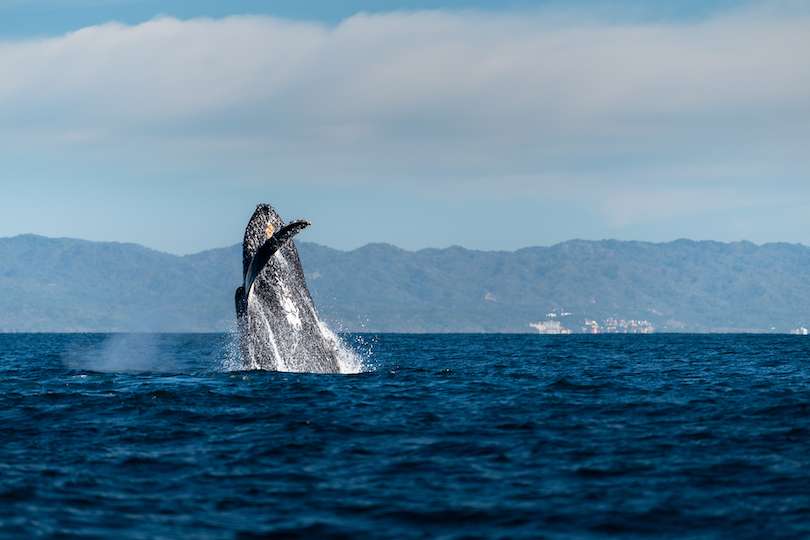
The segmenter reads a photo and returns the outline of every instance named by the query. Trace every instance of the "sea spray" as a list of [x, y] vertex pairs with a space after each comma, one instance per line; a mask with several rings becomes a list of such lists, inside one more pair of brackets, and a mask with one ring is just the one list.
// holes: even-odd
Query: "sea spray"
[[[365, 353], [361, 355], [358, 351], [348, 345], [342, 338], [327, 327], [325, 323], [319, 321], [320, 328], [325, 335], [335, 342], [339, 352], [339, 365], [341, 374], [356, 374], [364, 372], [375, 371], [375, 367], [371, 362], [371, 345], [367, 346]], [[366, 344], [364, 342], [359, 344]]]
[[234, 356], [226, 350], [233, 340], [223, 336], [221, 354], [211, 353], [200, 356], [194, 353], [200, 342], [207, 342], [211, 334], [124, 333], [113, 334], [77, 334], [70, 347], [58, 355], [62, 363], [67, 369], [105, 373], [173, 373], [211, 371], [221, 371], [228, 358]]
[[83, 370], [105, 373], [123, 373], [175, 371], [174, 359], [160, 348], [160, 334], [126, 333], [119, 333], [102, 336], [100, 344], [95, 344], [91, 347], [86, 347], [79, 346], [67, 352], [63, 357], [63, 364], [70, 369]]

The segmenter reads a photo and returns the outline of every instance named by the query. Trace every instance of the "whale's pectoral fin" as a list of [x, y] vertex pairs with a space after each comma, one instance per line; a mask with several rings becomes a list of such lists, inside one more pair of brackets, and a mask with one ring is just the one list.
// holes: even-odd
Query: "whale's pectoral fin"
[[[311, 224], [308, 220], [296, 220], [281, 228], [278, 232], [274, 233], [271, 228], [268, 228], [268, 234], [272, 234], [256, 252], [251, 261], [244, 277], [243, 294], [246, 306], [248, 296], [250, 293], [253, 282], [270, 259], [282, 246], [294, 236]], [[238, 299], [239, 293], [236, 294]]]
[[243, 316], [245, 316], [247, 312], [247, 298], [244, 287], [242, 286], [237, 288], [235, 295], [235, 302], [238, 321], [241, 321]]

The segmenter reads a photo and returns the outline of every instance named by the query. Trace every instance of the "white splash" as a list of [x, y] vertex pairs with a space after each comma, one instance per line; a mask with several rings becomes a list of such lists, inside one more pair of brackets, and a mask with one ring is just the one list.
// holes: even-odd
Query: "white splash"
[[227, 372], [240, 371], [245, 369], [245, 367], [239, 349], [239, 339], [237, 329], [234, 327], [229, 330], [223, 346], [220, 369], [216, 371]]
[[[365, 354], [358, 353], [324, 323], [318, 320], [319, 328], [328, 341], [332, 343], [338, 353], [338, 365], [340, 374], [356, 374], [370, 371], [374, 371], [374, 366], [369, 363], [370, 350]], [[291, 366], [286, 363], [278, 348], [275, 334], [262, 304], [251, 296], [248, 301], [255, 318], [260, 322], [266, 331], [265, 335], [269, 342], [265, 344], [264, 350], [271, 349], [275, 358], [276, 370], [280, 372], [300, 372], [308, 370], [300, 368], [307, 364], [304, 358], [301, 366]], [[246, 363], [241, 357], [238, 344], [239, 340], [238, 333], [234, 330], [230, 334], [223, 361], [222, 370], [226, 372], [263, 369], [255, 360], [257, 349], [262, 348], [260, 344], [251, 341], [248, 345], [251, 357]], [[300, 329], [300, 324], [295, 328]]]
[[363, 358], [357, 352], [346, 345], [344, 341], [321, 321], [318, 321], [320, 329], [327, 338], [334, 343], [339, 353], [338, 360], [339, 368], [341, 374], [358, 374], [369, 370], [366, 365]]
[[[343, 374], [354, 374], [368, 371], [364, 358], [349, 346], [320, 320], [310, 299], [306, 299], [302, 304], [297, 300], [300, 293], [285, 279], [279, 279], [273, 284], [276, 288], [277, 297], [270, 303], [262, 302], [256, 293], [247, 295], [248, 324], [245, 353], [251, 358], [245, 358], [240, 369], [268, 369], [284, 372], [321, 372], [325, 366], [320, 364], [325, 360], [309, 356], [317, 356], [316, 349], [330, 357], [334, 356], [337, 361], [337, 372]], [[288, 261], [277, 252], [273, 255], [278, 266], [276, 270], [282, 277], [292, 275], [294, 270]], [[318, 329], [309, 328], [310, 321], [316, 323]], [[330, 359], [329, 371], [334, 370], [335, 366]], [[316, 337], [312, 332], [321, 334]]]

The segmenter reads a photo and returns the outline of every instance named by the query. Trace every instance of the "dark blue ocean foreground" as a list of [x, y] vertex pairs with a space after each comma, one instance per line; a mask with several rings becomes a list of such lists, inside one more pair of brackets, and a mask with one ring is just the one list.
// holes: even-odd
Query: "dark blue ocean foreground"
[[232, 539], [273, 538], [538, 538], [561, 539], [640, 538], [808, 538], [810, 528], [810, 339], [800, 336], [770, 335], [345, 335], [366, 365], [366, 371], [351, 376], [232, 371], [233, 338], [220, 334], [0, 334], [0, 538]]

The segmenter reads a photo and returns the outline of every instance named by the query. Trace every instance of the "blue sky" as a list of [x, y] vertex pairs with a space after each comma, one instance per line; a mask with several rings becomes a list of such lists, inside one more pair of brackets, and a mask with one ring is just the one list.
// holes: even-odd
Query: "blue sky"
[[305, 218], [314, 222], [299, 238], [344, 250], [383, 241], [408, 249], [460, 245], [471, 249], [510, 250], [578, 238], [668, 241], [679, 238], [810, 243], [810, 6], [801, 1], [544, 2], [428, 1], [396, 2], [68, 0], [0, 0], [0, 237], [26, 233], [139, 243], [158, 250], [184, 254], [237, 243], [256, 203], [271, 203], [285, 220]]

